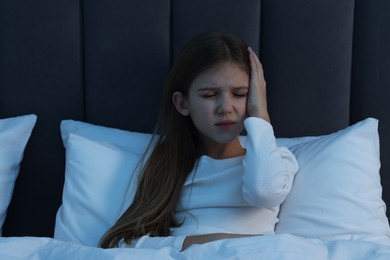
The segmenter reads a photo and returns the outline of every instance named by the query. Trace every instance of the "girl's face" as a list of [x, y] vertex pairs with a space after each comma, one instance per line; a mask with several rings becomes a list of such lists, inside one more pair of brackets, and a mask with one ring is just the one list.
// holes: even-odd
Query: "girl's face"
[[182, 97], [182, 102], [178, 109], [181, 114], [190, 116], [199, 133], [203, 147], [208, 149], [212, 149], [221, 145], [227, 145], [237, 138], [244, 128], [243, 122], [246, 117], [246, 101], [249, 88], [249, 75], [237, 64], [233, 62], [224, 62], [213, 67], [199, 75], [192, 83], [187, 97]]

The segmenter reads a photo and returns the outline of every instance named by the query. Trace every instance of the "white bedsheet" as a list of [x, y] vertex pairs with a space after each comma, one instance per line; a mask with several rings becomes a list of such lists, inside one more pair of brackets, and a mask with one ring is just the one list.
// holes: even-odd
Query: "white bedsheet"
[[390, 246], [372, 242], [353, 240], [337, 240], [327, 241], [315, 239], [308, 239], [286, 234], [230, 239], [222, 240], [206, 244], [193, 246], [183, 252], [179, 252], [171, 248], [163, 248], [158, 250], [142, 249], [121, 248], [113, 249], [104, 249], [89, 247], [74, 243], [61, 241], [49, 238], [29, 237], [18, 237], [0, 238], [0, 260], [17, 259], [30, 259], [28, 260], [42, 259], [46, 260], [51, 259], [102, 259], [106, 260], [113, 259], [219, 259], [295, 259], [303, 260], [306, 259], [315, 260], [332, 259], [341, 260], [354, 259], [352, 260], [390, 259]]

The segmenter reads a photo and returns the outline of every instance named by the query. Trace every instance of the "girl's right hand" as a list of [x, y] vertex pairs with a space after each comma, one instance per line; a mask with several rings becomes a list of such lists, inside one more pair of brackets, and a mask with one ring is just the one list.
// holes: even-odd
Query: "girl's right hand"
[[262, 118], [268, 122], [270, 122], [270, 120], [267, 108], [266, 84], [264, 77], [263, 68], [261, 63], [254, 51], [249, 47], [248, 47], [251, 69], [251, 77], [249, 86], [249, 90], [247, 100], [247, 112], [249, 116], [258, 117]]

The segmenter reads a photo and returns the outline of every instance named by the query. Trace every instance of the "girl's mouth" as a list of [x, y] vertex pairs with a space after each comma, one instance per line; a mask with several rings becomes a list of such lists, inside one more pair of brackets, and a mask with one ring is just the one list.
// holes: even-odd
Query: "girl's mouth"
[[217, 126], [224, 129], [228, 129], [233, 127], [236, 123], [232, 121], [221, 121], [223, 122], [216, 123], [216, 127]]

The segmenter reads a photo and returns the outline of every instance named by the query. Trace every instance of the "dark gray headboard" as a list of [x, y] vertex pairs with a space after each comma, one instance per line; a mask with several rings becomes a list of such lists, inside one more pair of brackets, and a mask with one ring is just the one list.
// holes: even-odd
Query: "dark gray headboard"
[[27, 235], [52, 236], [56, 211], [60, 204], [64, 177], [64, 149], [60, 140], [59, 124], [62, 119], [72, 119], [135, 131], [150, 132], [153, 128], [165, 79], [177, 53], [185, 43], [196, 34], [208, 30], [219, 30], [239, 35], [258, 52], [263, 63], [268, 86], [269, 108], [276, 135], [282, 137], [328, 134], [369, 116], [380, 119], [382, 178], [385, 200], [390, 204], [390, 108], [388, 104], [390, 91], [390, 1], [317, 0], [113, 0], [1, 0], [0, 5], [0, 118], [33, 113], [38, 114], [38, 121], [27, 148], [3, 231], [3, 236], [23, 236]]

